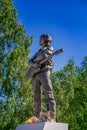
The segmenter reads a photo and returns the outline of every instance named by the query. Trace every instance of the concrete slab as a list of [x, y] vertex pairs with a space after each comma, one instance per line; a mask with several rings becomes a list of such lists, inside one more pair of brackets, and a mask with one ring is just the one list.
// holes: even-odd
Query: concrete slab
[[41, 123], [27, 124], [21, 124], [17, 126], [16, 130], [68, 130], [68, 124], [61, 123], [47, 122], [41, 122]]

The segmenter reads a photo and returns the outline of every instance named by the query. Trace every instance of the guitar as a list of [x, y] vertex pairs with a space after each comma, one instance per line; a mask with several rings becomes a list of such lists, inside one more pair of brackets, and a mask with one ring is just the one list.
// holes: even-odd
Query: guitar
[[28, 70], [27, 74], [27, 78], [30, 78], [37, 74], [40, 70], [40, 67], [41, 65], [47, 61], [55, 55], [57, 55], [65, 51], [63, 50], [65, 49], [60, 49], [54, 52], [46, 58], [43, 60], [39, 62], [39, 66], [40, 65], [39, 67], [32, 67]]

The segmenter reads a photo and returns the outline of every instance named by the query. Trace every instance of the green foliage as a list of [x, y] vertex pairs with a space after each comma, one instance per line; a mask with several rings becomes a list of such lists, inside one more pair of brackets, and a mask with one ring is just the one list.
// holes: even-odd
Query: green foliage
[[57, 72], [53, 73], [52, 74], [52, 78], [54, 93], [57, 105], [57, 121], [60, 122], [64, 122], [69, 124], [69, 130], [86, 130], [87, 126], [87, 57], [85, 57], [82, 63], [81, 67], [75, 66], [73, 60], [69, 60], [68, 64], [61, 70]]
[[28, 69], [27, 63], [28, 59], [28, 55], [30, 52], [29, 47], [32, 41], [32, 37], [25, 36], [27, 35], [23, 26], [19, 24], [17, 16], [17, 11], [14, 7], [12, 1], [13, 0], [0, 0], [0, 62], [1, 60], [0, 69], [1, 70], [0, 77], [1, 77], [0, 82], [0, 130], [14, 130], [17, 124], [21, 123], [27, 118], [32, 115], [33, 111], [33, 106], [29, 104], [32, 104], [32, 92], [31, 81], [26, 79], [26, 73]]

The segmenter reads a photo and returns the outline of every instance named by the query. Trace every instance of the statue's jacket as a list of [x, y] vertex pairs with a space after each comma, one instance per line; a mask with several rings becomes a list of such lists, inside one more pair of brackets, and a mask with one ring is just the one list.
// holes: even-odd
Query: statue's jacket
[[[53, 51], [53, 47], [49, 45], [48, 45], [44, 47], [39, 50], [28, 62], [30, 65], [31, 63], [31, 65], [35, 63], [35, 62], [40, 63], [40, 61], [44, 60], [45, 58], [51, 55], [52, 55]], [[50, 58], [50, 59], [46, 61], [46, 62], [41, 65], [40, 70], [39, 72], [43, 72], [43, 71], [52, 69], [53, 63], [52, 62], [52, 58]]]

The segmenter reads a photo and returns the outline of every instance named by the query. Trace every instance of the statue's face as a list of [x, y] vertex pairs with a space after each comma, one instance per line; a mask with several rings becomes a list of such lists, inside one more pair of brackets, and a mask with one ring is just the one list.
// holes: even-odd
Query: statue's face
[[40, 39], [40, 43], [39, 43], [42, 47], [44, 44], [44, 39], [42, 39], [44, 38]]

